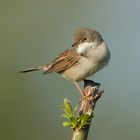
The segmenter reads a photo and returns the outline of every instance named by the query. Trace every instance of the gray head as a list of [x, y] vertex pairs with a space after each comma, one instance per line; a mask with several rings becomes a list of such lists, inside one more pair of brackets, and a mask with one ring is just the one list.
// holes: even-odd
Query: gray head
[[79, 43], [77, 44], [84, 42], [94, 42], [94, 41], [98, 44], [96, 45], [100, 45], [103, 41], [102, 37], [99, 32], [98, 32], [95, 30], [83, 27], [84, 28], [80, 28], [77, 30], [76, 31], [74, 35], [74, 39], [75, 43]]

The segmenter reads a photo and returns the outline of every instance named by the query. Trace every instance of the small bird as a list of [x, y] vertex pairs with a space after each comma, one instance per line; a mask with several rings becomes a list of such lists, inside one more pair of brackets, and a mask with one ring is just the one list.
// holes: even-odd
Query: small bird
[[75, 32], [74, 37], [74, 42], [71, 48], [70, 48], [63, 52], [54, 59], [51, 63], [43, 65], [33, 68], [31, 68], [20, 71], [21, 73], [25, 73], [33, 71], [39, 70], [43, 71], [44, 74], [48, 73], [52, 73], [55, 72], [60, 74], [67, 79], [71, 80], [76, 86], [82, 95], [82, 91], [79, 85], [78, 86], [78, 82], [84, 80], [88, 77], [96, 73], [97, 72], [109, 63], [110, 57], [110, 52], [108, 47], [106, 43], [103, 39], [99, 32], [95, 30], [87, 28], [80, 28]]

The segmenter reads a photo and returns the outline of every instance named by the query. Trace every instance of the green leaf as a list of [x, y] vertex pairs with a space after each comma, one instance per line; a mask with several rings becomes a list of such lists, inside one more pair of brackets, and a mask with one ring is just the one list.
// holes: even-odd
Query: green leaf
[[71, 122], [69, 122], [65, 121], [64, 123], [63, 121], [63, 126], [67, 126], [71, 125]]
[[66, 114], [62, 114], [61, 118], [62, 117], [69, 119], [69, 116]]
[[77, 113], [78, 106], [77, 105], [74, 109], [74, 113]]
[[66, 98], [65, 100], [64, 98], [64, 103], [61, 107], [63, 108], [64, 114], [63, 112], [62, 117], [66, 118], [67, 119], [69, 120], [64, 122], [63, 121], [63, 126], [70, 126], [72, 128], [79, 128], [79, 130], [83, 128], [87, 125], [90, 125], [91, 123], [91, 121], [93, 117], [93, 110], [91, 109], [89, 109], [86, 113], [81, 115], [81, 116], [78, 115], [78, 111], [77, 110], [78, 106], [75, 107], [73, 112], [72, 106], [69, 100]]

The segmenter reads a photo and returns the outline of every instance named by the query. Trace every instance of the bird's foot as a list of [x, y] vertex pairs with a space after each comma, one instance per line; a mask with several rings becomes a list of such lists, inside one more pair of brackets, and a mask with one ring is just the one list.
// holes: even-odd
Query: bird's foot
[[79, 85], [78, 82], [74, 82], [74, 83], [76, 87], [80, 93], [83, 98], [84, 96], [83, 92]]
[[[83, 79], [84, 83], [89, 83], [91, 82], [92, 86], [100, 86], [101, 84], [97, 82], [92, 81], [94, 80], [84, 79], [84, 81]], [[85, 85], [86, 85], [87, 84], [85, 84]]]

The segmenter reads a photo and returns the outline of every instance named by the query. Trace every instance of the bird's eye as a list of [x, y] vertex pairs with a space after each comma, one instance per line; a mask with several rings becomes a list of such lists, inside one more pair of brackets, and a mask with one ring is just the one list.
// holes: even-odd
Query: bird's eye
[[83, 42], [87, 40], [87, 38], [83, 38]]

